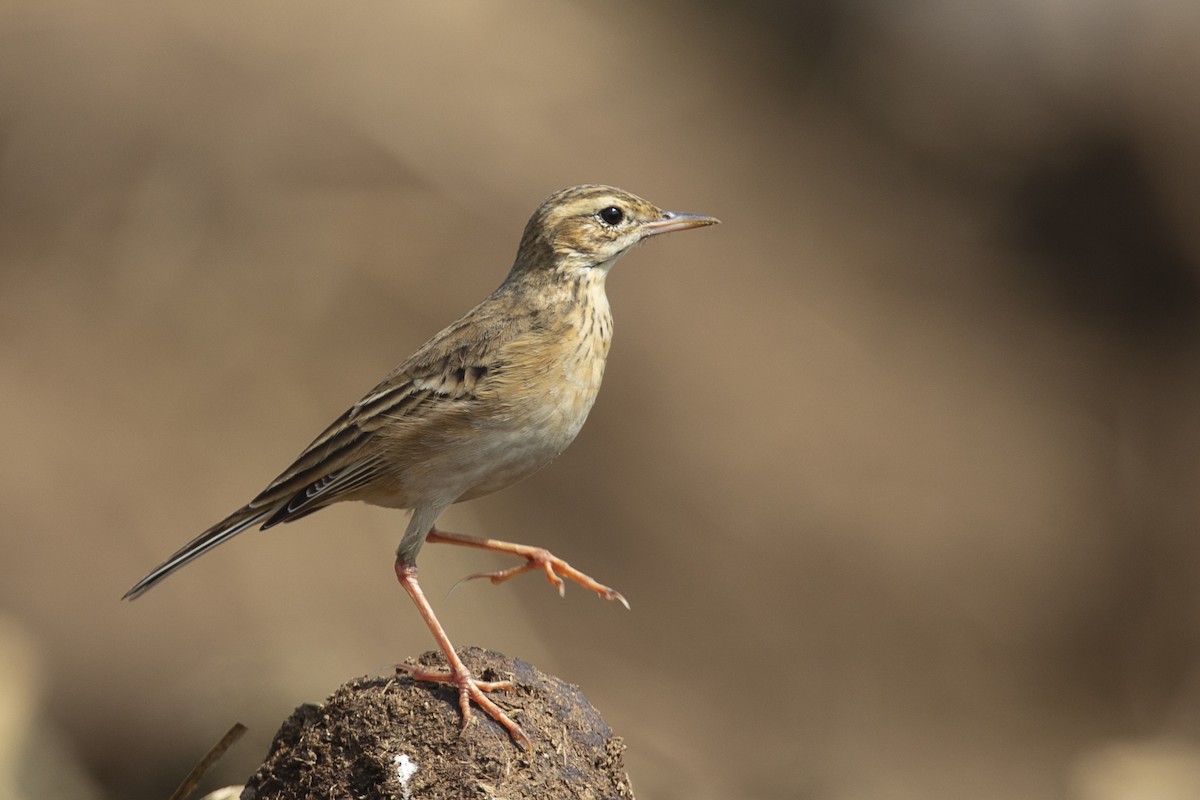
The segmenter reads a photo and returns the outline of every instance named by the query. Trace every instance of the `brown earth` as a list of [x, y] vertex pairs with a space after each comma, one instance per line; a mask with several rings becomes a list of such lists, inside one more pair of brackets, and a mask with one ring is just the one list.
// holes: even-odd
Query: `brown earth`
[[[423, 800], [458, 800], [464, 798], [571, 798], [579, 800], [634, 800], [623, 762], [624, 746], [577, 687], [545, 674], [526, 662], [474, 647], [459, 653], [477, 677], [488, 681], [511, 680], [515, 690], [495, 694], [496, 701], [522, 726], [532, 743], [532, 750], [518, 747], [503, 728], [477, 709], [465, 731], [461, 724], [457, 691], [446, 685], [414, 681], [404, 675], [355, 679], [343, 685], [321, 705], [302, 704], [277, 733], [265, 762], [247, 783], [242, 800], [300, 800], [317, 797], [329, 800], [367, 800], [414, 797]], [[426, 666], [445, 666], [442, 654], [428, 651], [418, 662]], [[416, 766], [402, 781], [398, 765]]]

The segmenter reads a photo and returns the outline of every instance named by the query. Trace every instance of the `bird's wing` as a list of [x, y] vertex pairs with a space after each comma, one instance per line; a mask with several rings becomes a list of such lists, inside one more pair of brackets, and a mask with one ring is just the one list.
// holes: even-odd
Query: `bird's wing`
[[273, 509], [262, 528], [290, 521], [335, 502], [346, 499], [381, 476], [388, 467], [379, 432], [386, 426], [388, 447], [394, 449], [407, 437], [420, 437], [423, 432], [440, 426], [452, 417], [463, 418], [502, 367], [496, 356], [504, 340], [513, 336], [524, 324], [506, 325], [503, 330], [481, 330], [477, 320], [470, 326], [457, 322], [437, 335], [330, 425], [296, 458], [295, 462], [248, 504], [251, 509]]
[[298, 518], [339, 500], [354, 498], [355, 493], [396, 467], [387, 463], [389, 452], [381, 447], [379, 430], [387, 425], [387, 440], [393, 446], [407, 438], [417, 439], [447, 423], [458, 423], [471, 416], [472, 407], [504, 368], [503, 347], [534, 325], [531, 317], [506, 318], [501, 315], [478, 314], [470, 324], [466, 316], [439, 333], [317, 437], [283, 473], [249, 503], [189, 542], [126, 592], [125, 599], [136, 598], [171, 573], [234, 536], [261, 523], [263, 528]]

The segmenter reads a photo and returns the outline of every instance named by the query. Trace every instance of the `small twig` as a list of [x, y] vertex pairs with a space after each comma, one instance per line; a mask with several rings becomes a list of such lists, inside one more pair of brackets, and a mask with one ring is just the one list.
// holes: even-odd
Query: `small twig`
[[171, 796], [169, 800], [185, 800], [190, 796], [205, 774], [211, 767], [248, 729], [240, 722], [234, 724], [224, 736], [213, 746], [199, 763], [192, 770]]

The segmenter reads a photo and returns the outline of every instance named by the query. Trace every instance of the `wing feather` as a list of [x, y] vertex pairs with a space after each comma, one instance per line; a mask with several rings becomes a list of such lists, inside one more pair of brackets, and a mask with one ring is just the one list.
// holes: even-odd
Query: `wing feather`
[[417, 445], [435, 431], [460, 424], [478, 402], [496, 402], [491, 388], [506, 368], [502, 354], [510, 343], [539, 325], [539, 310], [514, 301], [510, 286], [506, 283], [476, 308], [435, 336], [321, 433], [289, 467], [248, 504], [192, 540], [130, 589], [125, 598], [134, 598], [197, 557], [259, 523], [262, 528], [294, 520], [340, 500], [357, 499], [382, 477], [399, 485], [401, 474], [394, 473], [401, 465], [390, 465], [389, 455], [399, 449], [420, 452], [420, 447], [405, 448], [405, 438]]
[[[498, 338], [508, 338], [529, 329], [533, 318], [516, 317], [503, 332], [455, 323], [430, 341], [330, 425], [295, 460], [248, 505], [253, 508], [275, 507], [269, 525], [295, 519], [303, 508], [305, 513], [349, 497], [383, 472], [379, 430], [387, 425], [386, 439], [394, 447], [407, 436], [418, 437], [450, 416], [460, 416], [488, 390], [489, 384], [505, 367], [496, 360]], [[288, 511], [294, 502], [304, 505]]]

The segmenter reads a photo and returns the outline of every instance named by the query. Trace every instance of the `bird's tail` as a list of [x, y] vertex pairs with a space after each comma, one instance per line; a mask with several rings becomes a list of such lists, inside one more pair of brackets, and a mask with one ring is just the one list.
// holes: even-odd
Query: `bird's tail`
[[269, 518], [275, 510], [275, 506], [259, 507], [245, 506], [205, 531], [181, 548], [134, 585], [123, 595], [122, 599], [135, 599], [167, 576], [191, 561], [247, 529]]

